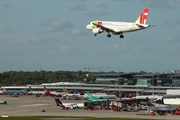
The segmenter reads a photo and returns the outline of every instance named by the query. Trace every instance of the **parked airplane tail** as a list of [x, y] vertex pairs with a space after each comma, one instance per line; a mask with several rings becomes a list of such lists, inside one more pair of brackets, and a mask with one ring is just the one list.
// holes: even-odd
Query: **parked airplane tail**
[[54, 98], [55, 101], [57, 106], [64, 107], [63, 103], [61, 102], [59, 98]]
[[7, 91], [3, 86], [3, 91], [6, 92]]
[[65, 89], [63, 90], [66, 95], [68, 92], [68, 91], [69, 90]]
[[133, 96], [131, 92], [128, 92], [128, 97], [130, 98], [134, 97]]
[[30, 91], [33, 91], [33, 89], [29, 86]]
[[81, 94], [79, 95], [84, 95], [84, 92], [82, 91], [78, 92]]
[[94, 98], [90, 92], [87, 92], [88, 98], [89, 99], [90, 99]]
[[137, 24], [146, 24], [146, 21], [148, 16], [149, 8], [145, 8], [141, 14], [139, 16], [135, 22]]
[[47, 88], [44, 86], [45, 93], [46, 92], [48, 92]]
[[53, 97], [56, 95], [54, 95], [48, 90], [47, 89], [44, 85], [45, 94]]
[[149, 106], [154, 106], [151, 102], [149, 98], [147, 96], [146, 98], [148, 107]]

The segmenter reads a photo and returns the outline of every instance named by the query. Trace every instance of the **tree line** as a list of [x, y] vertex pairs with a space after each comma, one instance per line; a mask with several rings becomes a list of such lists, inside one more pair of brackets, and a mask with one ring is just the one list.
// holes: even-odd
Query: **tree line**
[[[87, 80], [86, 82], [90, 83], [89, 82], [94, 80], [94, 78], [89, 75], [87, 78], [86, 74], [90, 74], [110, 73], [117, 73], [113, 71], [109, 72], [102, 72], [104, 71], [96, 72], [90, 72], [90, 73], [86, 71], [80, 71], [82, 70], [76, 71], [48, 71], [42, 70], [40, 71], [11, 71], [0, 73], [0, 86], [16, 86], [32, 84], [37, 85], [44, 83], [62, 82], [83, 82], [84, 79], [88, 79]], [[136, 72], [140, 74], [144, 74], [147, 72], [143, 71], [139, 71], [141, 72]], [[122, 73], [123, 75], [123, 72], [119, 72]]]
[[48, 83], [57, 82], [80, 82], [85, 78], [87, 78], [86, 75], [89, 72], [80, 71], [82, 70], [76, 71], [47, 71], [41, 70], [43, 71], [26, 71], [28, 72], [22, 71], [11, 71], [0, 73], [0, 86], [15, 85], [19, 85], [36, 84]]

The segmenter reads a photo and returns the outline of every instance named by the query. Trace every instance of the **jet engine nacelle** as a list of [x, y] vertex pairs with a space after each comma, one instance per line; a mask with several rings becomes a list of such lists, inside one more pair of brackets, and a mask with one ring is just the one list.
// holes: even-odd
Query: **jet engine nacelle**
[[91, 31], [95, 34], [99, 34], [103, 32], [103, 30], [99, 28], [95, 28]]

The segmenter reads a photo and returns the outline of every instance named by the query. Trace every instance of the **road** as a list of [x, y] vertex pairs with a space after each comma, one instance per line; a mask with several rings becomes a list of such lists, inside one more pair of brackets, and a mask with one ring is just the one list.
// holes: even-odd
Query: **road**
[[[157, 116], [149, 116], [147, 113], [147, 111], [131, 112], [127, 112], [121, 111], [123, 112], [117, 112], [109, 110], [84, 110], [80, 109], [68, 110], [64, 110], [56, 105], [54, 99], [51, 97], [35, 97], [35, 95], [25, 95], [17, 97], [12, 97], [8, 95], [0, 95], [0, 100], [6, 100], [7, 102], [7, 104], [6, 105], [2, 104], [0, 104], [0, 116], [5, 116], [3, 115], [10, 116], [79, 116], [84, 117], [82, 116], [88, 117], [86, 116], [95, 117], [105, 117], [124, 118], [144, 118], [151, 119], [176, 120], [180, 120], [180, 116], [168, 114], [163, 116], [155, 115]], [[80, 103], [85, 102], [82, 100], [61, 100], [65, 103]], [[45, 112], [42, 112], [42, 110], [45, 110]]]

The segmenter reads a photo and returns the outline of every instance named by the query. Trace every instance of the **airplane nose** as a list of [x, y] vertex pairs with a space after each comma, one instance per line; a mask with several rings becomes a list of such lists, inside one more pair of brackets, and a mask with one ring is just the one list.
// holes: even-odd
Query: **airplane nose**
[[91, 29], [90, 25], [89, 24], [85, 27], [88, 29]]

